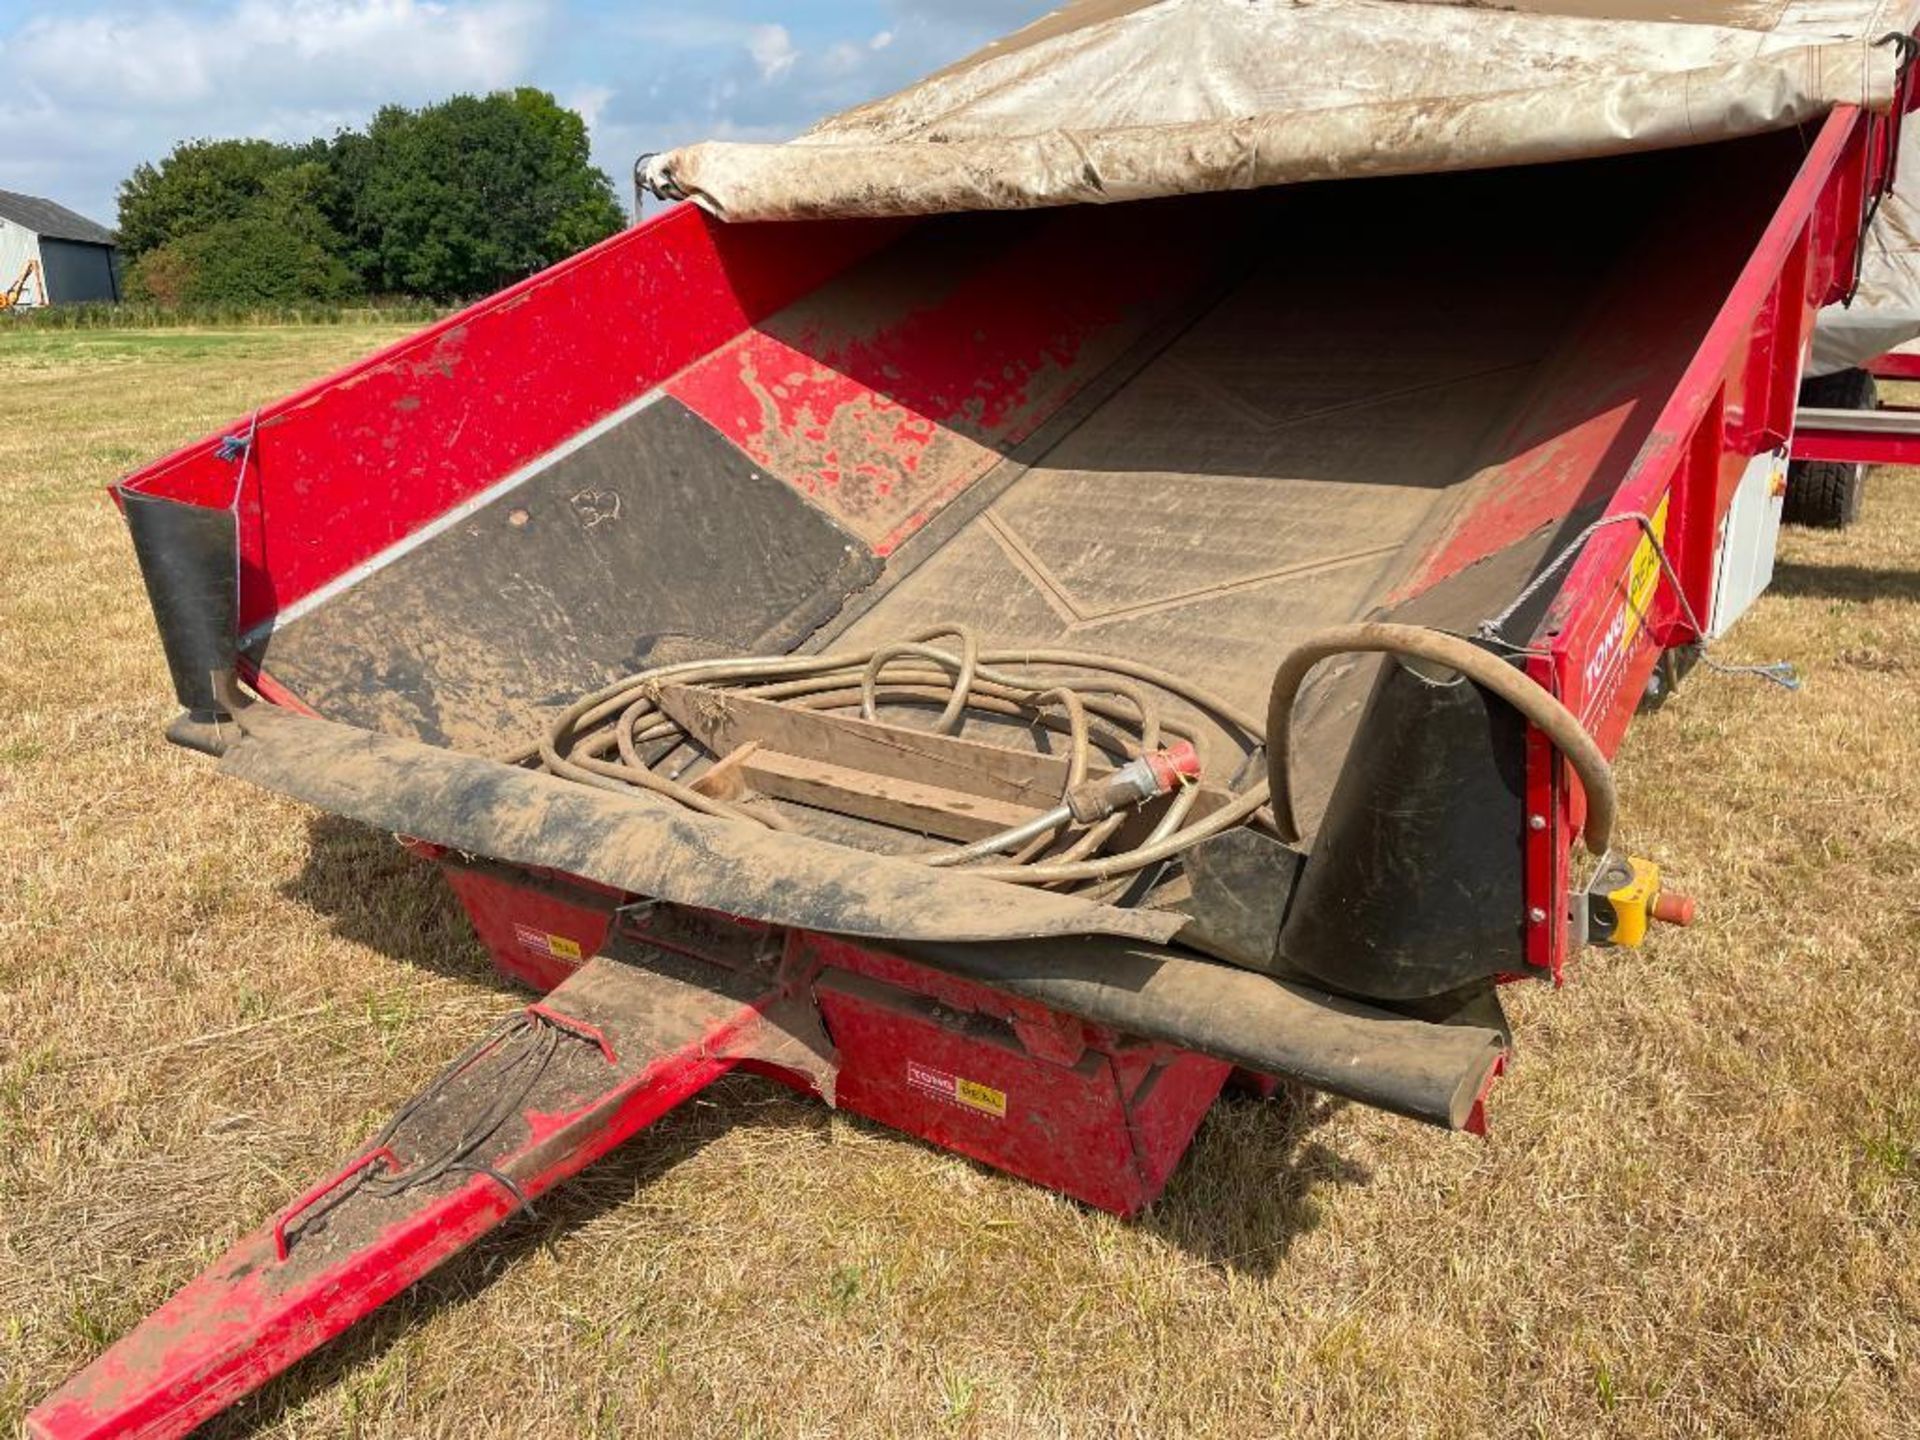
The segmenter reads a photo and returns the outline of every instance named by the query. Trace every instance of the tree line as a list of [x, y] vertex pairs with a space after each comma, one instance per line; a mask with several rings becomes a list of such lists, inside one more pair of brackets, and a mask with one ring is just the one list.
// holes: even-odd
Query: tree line
[[365, 128], [295, 146], [257, 139], [184, 141], [157, 165], [141, 163], [119, 188], [119, 236], [129, 296], [165, 304], [262, 304], [348, 301], [368, 297], [413, 297], [445, 302], [488, 294], [618, 231], [626, 221], [608, 177], [591, 164], [585, 123], [543, 90], [524, 88], [479, 97], [463, 95], [419, 109], [383, 107]]

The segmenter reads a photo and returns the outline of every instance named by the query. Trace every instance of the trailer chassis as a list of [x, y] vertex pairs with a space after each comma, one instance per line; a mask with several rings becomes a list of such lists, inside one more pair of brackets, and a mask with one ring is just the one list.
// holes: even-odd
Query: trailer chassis
[[[686, 906], [660, 905], [576, 877], [495, 866], [434, 845], [415, 847], [443, 867], [502, 972], [544, 993], [453, 1067], [379, 1136], [254, 1233], [34, 1411], [28, 1429], [45, 1440], [180, 1435], [267, 1381], [579, 1169], [733, 1069], [751, 1070], [1119, 1214], [1134, 1214], [1158, 1195], [1236, 1061], [1088, 1017], [1060, 989], [1041, 1001], [1013, 975], [963, 975], [939, 956], [794, 929], [750, 925]], [[1527, 674], [1576, 714], [1605, 752], [1615, 751], [1663, 653], [1703, 640], [1697, 620], [1712, 609], [1720, 528], [1743, 475], [1795, 445], [1795, 396], [1815, 310], [1849, 293], [1871, 201], [1889, 184], [1905, 85], [1894, 115], [1833, 110], [1623, 484], [1571, 558], [1558, 598], [1525, 641]], [[1587, 912], [1571, 854], [1587, 808], [1557, 751], [1536, 731], [1526, 745], [1528, 968], [1559, 980]], [[1504, 1062], [1492, 1054], [1448, 1118], [1467, 1129], [1482, 1128], [1484, 1091]], [[436, 1106], [464, 1094], [487, 1123], [435, 1129]], [[1659, 580], [1669, 561], [1679, 592]]]

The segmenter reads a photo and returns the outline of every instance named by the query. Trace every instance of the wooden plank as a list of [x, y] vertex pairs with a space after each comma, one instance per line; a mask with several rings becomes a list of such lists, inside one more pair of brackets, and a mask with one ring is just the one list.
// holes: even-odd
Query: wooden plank
[[911, 832], [964, 841], [980, 839], [1033, 819], [1039, 810], [940, 787], [756, 748], [741, 760], [736, 773], [762, 794], [878, 822]]
[[[662, 686], [658, 695], [662, 710], [706, 748], [721, 756], [756, 740], [763, 749], [881, 777], [906, 780], [1042, 811], [1059, 803], [1068, 776], [1066, 757], [1019, 750], [850, 716], [812, 711], [703, 687]], [[1089, 776], [1107, 773], [1111, 766], [1101, 760], [1089, 767]]]
[[[746, 744], [867, 774], [911, 781], [1026, 807], [1029, 813], [1052, 809], [1065, 787], [1067, 763], [1063, 756], [1019, 750], [851, 716], [812, 711], [701, 687], [664, 686], [660, 692], [661, 708], [703, 746], [725, 757]], [[1143, 838], [1167, 803], [1157, 799], [1129, 818], [1114, 844], [1120, 849]], [[1199, 820], [1232, 799], [1223, 788], [1205, 783], [1188, 821]], [[1088, 768], [1090, 777], [1105, 774], [1113, 767], [1101, 757]]]
[[748, 742], [721, 758], [689, 784], [688, 788], [698, 793], [726, 801], [739, 800], [745, 792], [745, 784], [740, 771], [742, 764], [760, 747], [758, 742]]

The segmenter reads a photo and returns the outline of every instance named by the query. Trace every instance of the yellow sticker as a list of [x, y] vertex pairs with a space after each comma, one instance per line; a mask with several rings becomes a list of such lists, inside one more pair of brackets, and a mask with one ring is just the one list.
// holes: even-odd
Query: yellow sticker
[[975, 1081], [956, 1079], [955, 1098], [963, 1104], [1001, 1118], [1005, 1117], [1007, 1100], [1005, 1093]]
[[1620, 647], [1623, 651], [1630, 647], [1641, 626], [1661, 580], [1660, 547], [1664, 545], [1669, 497], [1664, 497], [1651, 518], [1653, 534], [1644, 535], [1632, 558], [1627, 583], [1627, 613]]
[[965, 1079], [931, 1066], [909, 1061], [907, 1065], [907, 1080], [910, 1087], [949, 1103], [957, 1104], [997, 1118], [1006, 1118], [1007, 1098], [1005, 1093], [980, 1082]]
[[544, 931], [535, 927], [518, 923], [514, 926], [516, 938], [522, 947], [534, 952], [569, 961], [579, 961], [583, 959], [583, 949], [579, 942], [566, 936]]

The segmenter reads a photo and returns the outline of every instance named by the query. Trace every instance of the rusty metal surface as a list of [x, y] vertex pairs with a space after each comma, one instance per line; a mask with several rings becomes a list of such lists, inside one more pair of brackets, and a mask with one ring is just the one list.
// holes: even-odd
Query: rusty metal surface
[[1181, 216], [1165, 213], [1130, 216], [1122, 225], [1096, 214], [944, 218], [921, 227], [673, 377], [666, 389], [733, 441], [759, 467], [783, 479], [882, 555], [888, 555], [1066, 406], [1155, 325], [1189, 305], [1222, 252], [1235, 246], [1230, 227], [1197, 236]]

